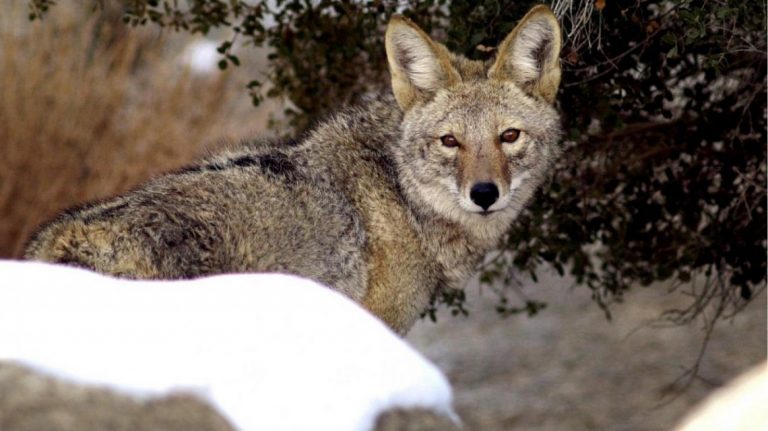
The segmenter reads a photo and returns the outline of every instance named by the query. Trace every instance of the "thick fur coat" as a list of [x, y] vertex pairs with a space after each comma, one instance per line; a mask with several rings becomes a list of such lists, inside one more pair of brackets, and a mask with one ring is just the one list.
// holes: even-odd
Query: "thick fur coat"
[[561, 122], [553, 104], [560, 78], [559, 52], [562, 36], [556, 19], [545, 5], [534, 7], [500, 45], [496, 59], [483, 64], [451, 53], [404, 17], [394, 17], [387, 28], [386, 43], [393, 93], [368, 98], [364, 103], [333, 115], [296, 142], [249, 142], [154, 180], [125, 195], [69, 210], [41, 228], [30, 241], [26, 258], [77, 265], [101, 272], [129, 278], [171, 279], [230, 272], [284, 272], [311, 278], [341, 291], [373, 312], [399, 333], [407, 332], [439, 289], [461, 289], [485, 254], [497, 246], [516, 216], [548, 174], [560, 150]]

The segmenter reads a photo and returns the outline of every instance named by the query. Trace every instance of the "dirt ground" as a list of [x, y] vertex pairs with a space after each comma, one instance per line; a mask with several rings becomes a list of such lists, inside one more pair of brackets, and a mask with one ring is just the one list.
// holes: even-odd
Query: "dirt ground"
[[570, 288], [570, 281], [550, 275], [524, 289], [531, 298], [547, 302], [548, 307], [535, 317], [517, 316], [502, 319], [494, 312], [495, 296], [486, 288], [483, 293], [476, 285], [468, 288], [469, 317], [453, 317], [444, 309], [438, 317], [438, 324], [421, 320], [408, 336], [408, 340], [447, 374], [453, 386], [457, 410], [469, 430], [604, 431], [669, 431], [697, 401], [744, 370], [766, 358], [766, 296], [762, 293], [746, 310], [731, 321], [721, 322], [714, 332], [696, 380], [683, 392], [673, 397], [668, 388], [695, 361], [704, 335], [700, 325], [668, 328], [650, 328], [646, 325], [666, 309], [683, 306], [688, 300], [678, 293], [669, 294], [662, 286], [634, 289], [627, 294], [624, 303], [613, 306], [613, 321], [607, 321], [585, 287]]

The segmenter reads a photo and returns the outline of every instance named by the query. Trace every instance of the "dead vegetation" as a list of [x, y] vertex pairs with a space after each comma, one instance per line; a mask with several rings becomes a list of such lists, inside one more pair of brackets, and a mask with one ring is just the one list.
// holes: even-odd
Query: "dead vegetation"
[[195, 75], [180, 65], [180, 52], [185, 42], [180, 35], [162, 34], [151, 28], [125, 29], [118, 14], [102, 13], [92, 14], [69, 3], [57, 9], [42, 21], [28, 22], [24, 3], [2, 0], [4, 12], [0, 17], [0, 86], [2, 97], [0, 105], [0, 257], [20, 257], [25, 242], [36, 226], [66, 207], [126, 190], [153, 175], [188, 162], [207, 148], [228, 139], [233, 139], [255, 129], [257, 124], [243, 120], [256, 114], [248, 108], [247, 96], [236, 74], [248, 75], [249, 71], [236, 70], [204, 76]]

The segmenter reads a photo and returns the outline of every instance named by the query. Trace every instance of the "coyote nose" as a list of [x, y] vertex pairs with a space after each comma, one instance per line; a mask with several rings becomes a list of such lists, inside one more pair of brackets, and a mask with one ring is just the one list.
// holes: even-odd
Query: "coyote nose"
[[470, 191], [470, 199], [476, 204], [486, 210], [495, 203], [499, 196], [499, 192], [497, 186], [493, 183], [489, 183], [478, 183], [473, 186]]

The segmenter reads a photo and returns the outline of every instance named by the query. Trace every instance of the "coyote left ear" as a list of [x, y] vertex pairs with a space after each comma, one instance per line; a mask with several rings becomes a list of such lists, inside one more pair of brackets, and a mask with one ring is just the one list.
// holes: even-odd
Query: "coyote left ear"
[[531, 9], [514, 29], [499, 46], [496, 60], [488, 73], [489, 78], [511, 80], [530, 95], [541, 98], [550, 103], [554, 102], [561, 76], [561, 72], [559, 56], [561, 47], [561, 33], [559, 24], [555, 16], [547, 6], [539, 5]]

